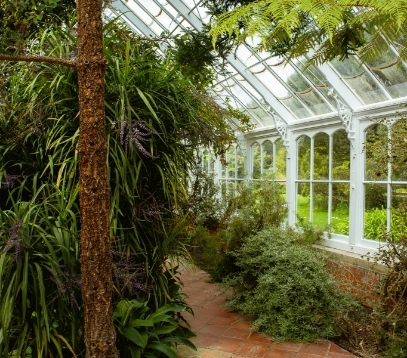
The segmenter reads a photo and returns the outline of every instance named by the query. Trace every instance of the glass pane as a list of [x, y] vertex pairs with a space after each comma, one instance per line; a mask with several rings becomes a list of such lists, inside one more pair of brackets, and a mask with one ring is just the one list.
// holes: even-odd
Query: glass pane
[[394, 98], [405, 96], [407, 88], [407, 72], [404, 66], [399, 63], [396, 55], [388, 45], [383, 38], [377, 38], [376, 41], [381, 41], [383, 46], [388, 49], [371, 60], [367, 61], [370, 70], [374, 73], [376, 77], [391, 95]]
[[407, 123], [405, 119], [401, 119], [396, 122], [392, 128], [391, 149], [392, 178], [393, 181], [407, 181], [407, 154], [406, 150], [407, 132]]
[[344, 80], [359, 96], [365, 104], [370, 104], [378, 102], [387, 100], [387, 98], [383, 92], [379, 87], [366, 73], [362, 73], [361, 75], [350, 78]]
[[260, 121], [262, 123], [265, 125], [270, 125], [274, 124], [274, 121], [271, 115], [266, 112], [261, 106], [254, 101], [253, 101], [247, 105], [249, 109]]
[[249, 67], [259, 62], [258, 60], [251, 50], [244, 45], [242, 45], [238, 47], [236, 53], [237, 53], [237, 57], [248, 67]]
[[303, 135], [297, 139], [298, 166], [298, 179], [304, 179], [309, 180], [310, 178], [310, 157], [311, 145], [311, 141], [310, 137]]
[[325, 102], [321, 97], [321, 96], [317, 94], [315, 90], [310, 87], [305, 91], [300, 93], [296, 92], [296, 93], [301, 99], [310, 109], [315, 115], [318, 115], [327, 113], [332, 112], [332, 110]]
[[271, 141], [267, 140], [262, 144], [263, 148], [263, 163], [262, 174], [263, 174], [262, 178], [265, 179], [272, 179], [274, 175], [273, 170], [273, 145]]
[[255, 179], [260, 179], [261, 177], [261, 159], [260, 146], [257, 142], [252, 145], [252, 178]]
[[332, 162], [332, 180], [350, 180], [350, 140], [348, 139], [346, 131], [343, 129], [336, 131], [333, 135], [333, 139]]
[[345, 235], [349, 235], [349, 205], [350, 185], [347, 183], [333, 183], [332, 186], [332, 204], [331, 227], [331, 232]]
[[368, 104], [386, 100], [387, 98], [383, 92], [369, 75], [367, 75], [364, 69], [361, 64], [354, 57], [350, 57], [343, 61], [335, 60], [331, 61], [332, 66], [336, 69], [348, 86], [358, 94], [365, 104]]
[[315, 228], [319, 228], [324, 229], [328, 226], [328, 206], [329, 190], [328, 183], [313, 183], [313, 217], [312, 221]]
[[367, 184], [365, 187], [365, 202], [364, 225], [364, 237], [368, 239], [383, 241], [386, 239], [387, 227], [387, 184]]
[[407, 220], [406, 216], [407, 208], [407, 185], [392, 185], [392, 198], [391, 221], [391, 237], [392, 241], [397, 242], [402, 238], [407, 238]]
[[310, 219], [310, 184], [308, 183], [298, 183], [297, 186], [297, 212], [296, 210], [297, 218], [297, 222], [302, 223], [309, 223]]
[[365, 179], [375, 181], [386, 180], [388, 172], [388, 134], [387, 127], [381, 124], [375, 124], [367, 129], [366, 133], [365, 152]]
[[373, 72], [378, 78], [386, 88], [386, 89], [394, 99], [395, 98], [403, 97], [406, 95], [407, 87], [407, 70], [402, 66], [400, 67], [395, 63], [387, 67], [386, 65], [381, 67], [375, 68], [377, 69], [372, 68]]
[[249, 69], [256, 77], [260, 79], [261, 82], [278, 98], [284, 98], [290, 95], [290, 93], [286, 87], [262, 64], [259, 64]]
[[244, 164], [245, 158], [241, 149], [242, 148], [237, 148], [237, 166], [238, 164], [237, 171], [238, 171], [237, 176], [240, 179], [244, 179], [245, 175], [245, 171]]
[[312, 116], [312, 113], [307, 110], [298, 100], [298, 99], [293, 96], [292, 96], [281, 99], [280, 98], [280, 102], [284, 104], [298, 119], [306, 118]]
[[283, 143], [283, 139], [279, 139], [274, 142], [276, 152], [276, 156], [275, 163], [276, 167], [275, 169], [276, 171], [275, 176], [276, 180], [284, 180], [286, 177], [286, 149]]
[[314, 138], [314, 179], [319, 180], [325, 180], [329, 179], [329, 136], [325, 133], [318, 133]]
[[235, 154], [235, 148], [233, 147], [228, 150], [228, 161], [227, 159], [228, 165], [228, 178], [235, 178], [236, 163], [235, 162], [236, 155]]

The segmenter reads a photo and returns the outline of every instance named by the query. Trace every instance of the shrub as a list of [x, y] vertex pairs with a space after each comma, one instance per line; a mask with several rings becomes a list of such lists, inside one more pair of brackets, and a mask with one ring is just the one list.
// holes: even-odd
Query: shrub
[[374, 308], [372, 316], [372, 324], [378, 341], [378, 345], [385, 353], [386, 357], [407, 357], [407, 351], [407, 274], [407, 236], [402, 236], [397, 244], [390, 242], [380, 248], [373, 258], [375, 262], [379, 262], [388, 268], [388, 273], [383, 277], [378, 286], [379, 298]]
[[274, 182], [266, 181], [258, 181], [239, 188], [238, 195], [230, 200], [228, 207], [229, 215], [224, 221], [228, 224], [223, 231], [219, 233], [217, 239], [220, 258], [218, 264], [212, 268], [209, 272], [214, 280], [220, 282], [225, 277], [232, 274], [238, 270], [235, 264], [235, 258], [232, 252], [240, 248], [246, 238], [266, 228], [273, 227], [278, 227], [284, 222], [287, 212], [284, 196], [282, 194], [280, 185]]
[[233, 287], [233, 293], [228, 303], [233, 308], [245, 314], [254, 316], [253, 326], [258, 330], [268, 333], [278, 340], [308, 341], [321, 337], [331, 337], [339, 334], [335, 321], [335, 317], [352, 306], [352, 301], [343, 293], [339, 291], [335, 282], [326, 272], [323, 261], [323, 256], [305, 245], [301, 244], [301, 235], [290, 229], [283, 229], [275, 227], [260, 232], [245, 239], [241, 247], [233, 253], [236, 259], [235, 263], [239, 270], [238, 274], [227, 279], [225, 283]]

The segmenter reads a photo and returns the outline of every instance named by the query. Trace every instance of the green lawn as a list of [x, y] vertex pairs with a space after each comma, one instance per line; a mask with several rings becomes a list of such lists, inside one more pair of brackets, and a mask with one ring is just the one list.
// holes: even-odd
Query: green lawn
[[[335, 233], [348, 234], [348, 209], [343, 207], [338, 207], [332, 213], [332, 224], [331, 231]], [[301, 218], [306, 222], [310, 221], [309, 220], [309, 216], [310, 208], [309, 197], [300, 195], [297, 195], [297, 215]], [[318, 228], [324, 229], [328, 227], [328, 214], [327, 210], [313, 210], [313, 227]]]

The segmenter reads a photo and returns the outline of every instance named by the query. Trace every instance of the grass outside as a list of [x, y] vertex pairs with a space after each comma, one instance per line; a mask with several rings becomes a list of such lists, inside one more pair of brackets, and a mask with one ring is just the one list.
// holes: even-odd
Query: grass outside
[[[348, 207], [336, 207], [332, 214], [331, 232], [335, 233], [348, 235], [349, 229]], [[308, 222], [310, 218], [310, 198], [307, 196], [297, 195], [297, 216], [306, 222]], [[328, 229], [328, 211], [317, 207], [313, 209], [313, 218], [312, 222], [314, 227], [320, 229]]]

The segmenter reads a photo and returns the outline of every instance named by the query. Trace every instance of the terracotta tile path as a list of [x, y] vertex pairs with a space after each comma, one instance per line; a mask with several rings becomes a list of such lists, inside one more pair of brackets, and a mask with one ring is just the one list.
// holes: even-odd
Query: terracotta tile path
[[350, 358], [355, 356], [331, 342], [323, 340], [310, 344], [295, 343], [289, 342], [275, 344], [269, 336], [251, 332], [248, 319], [236, 313], [230, 312], [224, 305], [227, 294], [221, 291], [216, 284], [209, 283], [209, 275], [200, 269], [181, 268], [181, 279], [184, 283], [184, 292], [189, 295], [187, 301], [194, 310], [194, 317], [189, 314], [185, 316], [193, 331], [198, 336], [191, 339], [198, 349], [194, 351], [185, 346], [180, 346], [178, 352], [178, 358], [312, 358]]

